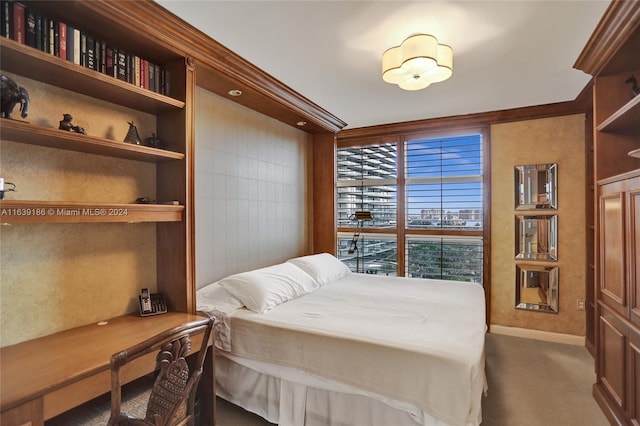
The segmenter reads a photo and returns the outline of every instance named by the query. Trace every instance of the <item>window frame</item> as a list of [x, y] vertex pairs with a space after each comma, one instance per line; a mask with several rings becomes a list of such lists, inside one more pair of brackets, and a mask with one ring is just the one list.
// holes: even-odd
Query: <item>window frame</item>
[[[490, 272], [490, 207], [491, 203], [490, 192], [491, 177], [490, 172], [490, 126], [475, 126], [471, 127], [455, 127], [445, 130], [428, 130], [417, 132], [399, 133], [378, 137], [365, 137], [342, 140], [338, 139], [336, 143], [336, 171], [337, 167], [338, 150], [348, 148], [353, 148], [385, 143], [396, 143], [397, 177], [396, 182], [397, 212], [396, 228], [386, 228], [364, 227], [360, 229], [360, 233], [395, 234], [397, 239], [397, 276], [406, 276], [407, 252], [407, 238], [412, 235], [419, 236], [426, 236], [453, 237], [460, 236], [481, 237], [483, 241], [482, 282], [488, 297], [490, 293], [488, 291]], [[482, 187], [482, 230], [436, 229], [409, 229], [406, 225], [406, 201], [407, 181], [405, 168], [406, 162], [405, 143], [412, 140], [442, 138], [461, 136], [470, 134], [480, 134], [482, 139], [482, 175], [481, 179]], [[356, 227], [339, 227], [336, 212], [336, 235], [356, 232]], [[337, 207], [338, 186], [346, 186], [338, 180], [337, 172], [335, 181], [336, 211]]]

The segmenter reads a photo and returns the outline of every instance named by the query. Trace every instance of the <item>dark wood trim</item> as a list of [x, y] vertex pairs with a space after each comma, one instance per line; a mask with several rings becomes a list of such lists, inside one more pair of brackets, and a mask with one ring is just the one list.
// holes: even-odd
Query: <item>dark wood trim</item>
[[491, 207], [492, 200], [491, 195], [491, 134], [490, 127], [485, 127], [482, 132], [483, 136], [483, 200], [484, 198], [483, 208], [483, 286], [485, 294], [486, 323], [489, 328], [491, 324], [491, 290], [492, 286], [491, 277]]
[[581, 110], [585, 113], [591, 113], [593, 110], [593, 101], [594, 81], [593, 77], [589, 82], [578, 95], [575, 100], [577, 108]]
[[313, 253], [327, 252], [336, 255], [337, 251], [336, 206], [336, 150], [335, 135], [330, 133], [314, 134], [313, 148]]
[[397, 226], [397, 275], [402, 277], [406, 276], [406, 264], [407, 260], [406, 247], [406, 188], [405, 167], [406, 161], [405, 144], [406, 140], [402, 139], [397, 144], [397, 171], [396, 200], [397, 206], [396, 210], [397, 214], [396, 220]]
[[635, 30], [640, 27], [640, 1], [612, 1], [591, 36], [575, 63], [574, 68], [579, 69], [593, 76], [614, 73], [630, 69], [638, 68], [640, 61], [640, 56], [637, 51], [630, 49], [639, 43], [626, 43], [633, 38], [640, 41], [640, 33]]
[[585, 112], [584, 103], [573, 101], [557, 103], [479, 113], [395, 123], [342, 130], [337, 135], [339, 147], [342, 143], [348, 144], [347, 140], [381, 137], [402, 134], [407, 135], [432, 131], [459, 130], [469, 128], [476, 128], [501, 123], [528, 120], [583, 113]]

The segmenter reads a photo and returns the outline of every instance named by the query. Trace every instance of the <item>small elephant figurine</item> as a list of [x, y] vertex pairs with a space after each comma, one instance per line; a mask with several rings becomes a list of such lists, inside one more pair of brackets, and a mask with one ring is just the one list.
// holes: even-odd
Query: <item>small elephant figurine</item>
[[16, 105], [20, 104], [21, 117], [26, 119], [30, 101], [28, 93], [24, 88], [19, 86], [10, 78], [4, 75], [0, 75], [1, 103], [1, 109], [0, 107], [1, 116], [7, 118], [11, 119], [13, 110]]

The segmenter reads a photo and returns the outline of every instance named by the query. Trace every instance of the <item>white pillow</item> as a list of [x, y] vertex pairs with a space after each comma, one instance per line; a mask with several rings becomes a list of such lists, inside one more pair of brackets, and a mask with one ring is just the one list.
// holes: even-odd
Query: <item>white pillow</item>
[[241, 308], [244, 306], [240, 300], [225, 289], [219, 282], [215, 282], [197, 290], [196, 295], [196, 300], [197, 310], [200, 311], [209, 313], [215, 311], [229, 313]]
[[263, 313], [282, 303], [316, 290], [318, 286], [314, 280], [302, 270], [294, 265], [286, 262], [281, 264], [233, 275], [222, 279], [219, 283], [229, 292], [236, 297], [249, 309], [258, 313]]
[[334, 256], [328, 253], [323, 253], [319, 254], [299, 257], [287, 261], [297, 266], [311, 276], [320, 287], [336, 280], [351, 274], [351, 270], [342, 262]]

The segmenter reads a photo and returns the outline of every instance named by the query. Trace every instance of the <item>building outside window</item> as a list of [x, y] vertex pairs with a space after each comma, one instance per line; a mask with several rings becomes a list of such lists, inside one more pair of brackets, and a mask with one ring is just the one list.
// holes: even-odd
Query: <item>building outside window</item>
[[[483, 181], [483, 132], [475, 133], [398, 139], [398, 141], [371, 145], [339, 146], [337, 154], [337, 201], [338, 257], [354, 271], [374, 274], [397, 275], [412, 277], [458, 280], [482, 283], [484, 218]], [[356, 220], [356, 212], [371, 212], [372, 220]]]

